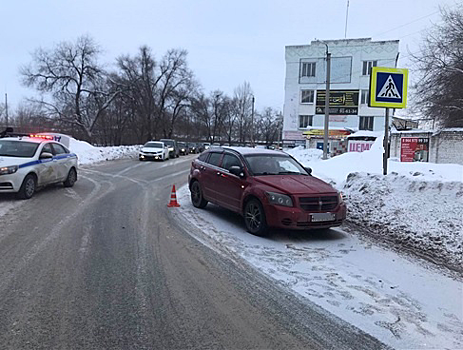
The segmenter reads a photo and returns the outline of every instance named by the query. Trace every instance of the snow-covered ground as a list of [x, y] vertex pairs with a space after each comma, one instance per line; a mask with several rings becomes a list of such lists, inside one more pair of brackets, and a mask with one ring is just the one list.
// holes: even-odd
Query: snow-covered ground
[[69, 149], [73, 152], [78, 156], [79, 165], [88, 165], [104, 161], [109, 161], [118, 159], [131, 158], [135, 158], [137, 157], [140, 146], [126, 146], [104, 147], [95, 147], [88, 143], [71, 138], [70, 142]]
[[361, 236], [365, 233], [374, 235], [377, 240], [412, 251], [461, 272], [463, 227], [463, 166], [425, 163], [402, 163], [390, 160], [388, 176], [382, 175], [382, 144], [378, 140], [368, 152], [346, 154], [323, 161], [321, 150], [292, 149], [287, 151], [305, 165], [312, 167], [314, 175], [324, 179], [346, 194], [348, 199], [348, 220], [359, 236], [338, 228], [322, 233], [277, 232], [267, 238], [254, 237], [246, 232], [241, 217], [211, 204], [204, 210], [198, 210], [190, 204], [188, 187], [184, 186], [177, 192], [181, 207], [172, 212], [184, 225], [197, 227], [188, 231], [196, 238], [223, 255], [233, 258], [245, 260], [259, 270], [275, 279], [279, 283], [395, 348], [408, 349], [463, 349], [463, 285], [460, 276], [445, 273], [434, 265], [396, 252]]
[[320, 233], [276, 232], [267, 238], [256, 237], [246, 232], [241, 216], [210, 204], [203, 210], [194, 208], [189, 200], [189, 189], [185, 185], [176, 193], [181, 207], [172, 210], [172, 215], [187, 228], [189, 233], [211, 248], [231, 259], [244, 259], [258, 270], [270, 276], [283, 286], [321, 306], [332, 313], [372, 335], [394, 348], [407, 349], [463, 349], [463, 289], [461, 281], [446, 276], [428, 264], [419, 264], [394, 252], [372, 244], [340, 229], [334, 229]]
[[382, 175], [382, 142], [380, 137], [369, 151], [361, 153], [346, 153], [325, 161], [321, 160], [322, 151], [299, 148], [288, 150], [291, 155], [313, 169], [313, 174], [331, 183], [339, 190], [346, 194], [348, 199], [348, 221], [366, 230], [364, 232], [382, 241], [399, 246], [458, 271], [463, 272], [463, 166], [451, 164], [415, 163], [403, 163], [393, 160], [388, 162], [388, 175]]

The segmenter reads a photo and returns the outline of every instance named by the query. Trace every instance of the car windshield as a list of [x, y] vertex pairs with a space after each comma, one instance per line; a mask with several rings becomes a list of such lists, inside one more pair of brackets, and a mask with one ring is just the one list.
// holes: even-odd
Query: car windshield
[[288, 156], [282, 155], [271, 155], [260, 154], [256, 155], [250, 155], [244, 156], [248, 163], [251, 171], [255, 176], [268, 175], [308, 175], [307, 171], [298, 163], [295, 160]]
[[28, 158], [33, 157], [40, 143], [29, 142], [23, 141], [16, 141], [0, 140], [0, 156], [13, 157], [21, 157]]
[[178, 146], [180, 147], [184, 147], [182, 148], [186, 147], [186, 144], [183, 142], [178, 142]]
[[149, 142], [145, 144], [144, 147], [157, 148], [163, 148], [163, 144], [159, 142]]

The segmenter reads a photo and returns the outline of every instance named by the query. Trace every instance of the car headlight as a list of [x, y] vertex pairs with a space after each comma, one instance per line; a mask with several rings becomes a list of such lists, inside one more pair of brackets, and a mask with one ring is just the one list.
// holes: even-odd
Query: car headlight
[[339, 200], [339, 202], [340, 204], [345, 202], [347, 198], [347, 196], [341, 192], [338, 192]]
[[19, 167], [16, 165], [12, 166], [2, 167], [0, 169], [0, 175], [6, 175], [11, 174], [16, 173]]
[[293, 203], [291, 197], [286, 195], [272, 192], [266, 192], [266, 194], [270, 204], [292, 207]]

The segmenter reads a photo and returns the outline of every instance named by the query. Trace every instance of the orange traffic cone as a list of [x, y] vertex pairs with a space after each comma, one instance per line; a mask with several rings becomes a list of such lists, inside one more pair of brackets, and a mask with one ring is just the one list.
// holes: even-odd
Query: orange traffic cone
[[177, 201], [175, 185], [173, 185], [171, 195], [171, 199], [168, 205], [166, 206], [171, 207], [180, 207], [179, 203]]

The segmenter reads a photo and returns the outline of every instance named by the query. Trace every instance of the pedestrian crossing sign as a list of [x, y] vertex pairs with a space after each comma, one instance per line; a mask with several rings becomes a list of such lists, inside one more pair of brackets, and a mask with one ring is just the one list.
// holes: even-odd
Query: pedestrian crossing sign
[[403, 108], [406, 108], [408, 81], [408, 69], [377, 67], [373, 67], [370, 76], [370, 92], [369, 107]]

